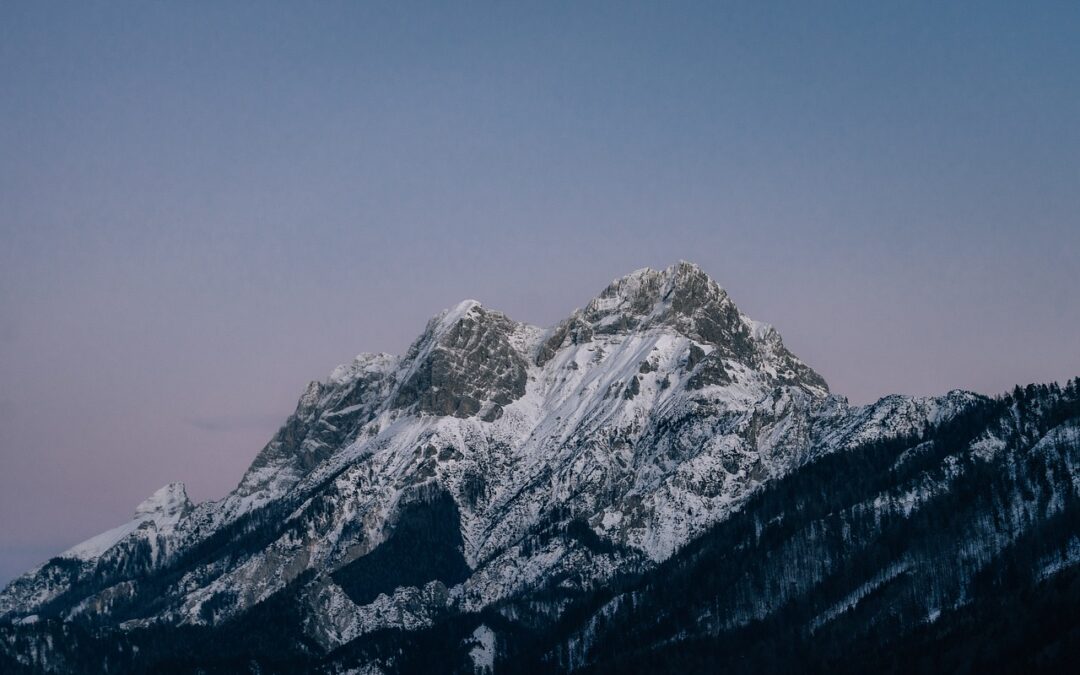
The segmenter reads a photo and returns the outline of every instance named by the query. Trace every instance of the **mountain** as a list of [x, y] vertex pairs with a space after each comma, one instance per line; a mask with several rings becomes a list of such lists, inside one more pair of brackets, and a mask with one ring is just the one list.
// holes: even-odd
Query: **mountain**
[[[777, 331], [742, 314], [724, 290], [695, 265], [680, 263], [661, 271], [642, 269], [617, 280], [555, 327], [539, 329], [467, 300], [433, 318], [403, 357], [365, 353], [304, 390], [295, 411], [256, 458], [234, 491], [221, 500], [191, 505], [180, 483], [165, 486], [137, 508], [132, 521], [74, 547], [13, 581], [0, 595], [0, 669], [12, 672], [644, 672], [868, 670], [1058, 669], [1076, 662], [1080, 581], [1080, 383], [1031, 386], [995, 398], [959, 391], [932, 398], [889, 396], [869, 406], [852, 406], [785, 346]], [[981, 627], [996, 627], [998, 640], [984, 644]]]

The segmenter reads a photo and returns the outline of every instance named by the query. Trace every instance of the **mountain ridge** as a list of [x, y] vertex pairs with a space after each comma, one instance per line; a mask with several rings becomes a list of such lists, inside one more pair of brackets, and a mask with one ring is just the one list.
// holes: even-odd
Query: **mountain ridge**
[[[549, 328], [530, 327], [469, 299], [433, 317], [403, 356], [364, 353], [306, 388], [291, 416], [256, 457], [235, 490], [220, 500], [191, 505], [180, 484], [167, 485], [139, 509], [131, 523], [93, 538], [21, 576], [0, 593], [0, 624], [31, 641], [36, 621], [144, 637], [166, 629], [222, 631], [281, 603], [304, 658], [352, 648], [388, 631], [417, 636], [436, 626], [497, 611], [509, 627], [474, 626], [484, 658], [508, 659], [514, 650], [503, 644], [522, 630], [549, 631], [588, 598], [629, 578], [645, 578], [784, 482], [833, 456], [853, 457], [867, 447], [916, 441], [984, 409], [995, 409], [994, 399], [959, 390], [940, 397], [889, 396], [861, 407], [829, 392], [825, 379], [791, 353], [773, 328], [743, 315], [724, 290], [694, 264], [681, 262], [660, 271], [644, 268], [616, 279], [581, 309]], [[953, 454], [991, 464], [1036, 440], [989, 427]], [[1036, 395], [1065, 408], [1074, 390]], [[380, 669], [394, 671], [392, 660], [376, 659]], [[1072, 448], [1067, 433], [1052, 448]], [[20, 664], [26, 653], [10, 648]]]

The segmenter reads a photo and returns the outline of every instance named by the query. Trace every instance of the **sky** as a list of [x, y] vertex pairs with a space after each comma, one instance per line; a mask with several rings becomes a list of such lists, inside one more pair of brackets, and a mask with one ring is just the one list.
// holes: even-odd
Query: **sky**
[[855, 404], [890, 393], [929, 395], [960, 388], [998, 394], [1015, 384], [1080, 376], [1080, 3], [914, 2], [491, 3], [333, 2], [36, 3], [0, 2], [0, 583], [86, 538], [127, 520], [139, 502], [165, 483], [184, 480], [194, 501], [223, 497], [291, 409], [306, 384], [362, 351], [403, 352], [431, 315], [468, 297], [535, 325], [552, 325], [631, 269], [694, 260], [726, 288], [744, 313], [777, 326], [789, 347]]

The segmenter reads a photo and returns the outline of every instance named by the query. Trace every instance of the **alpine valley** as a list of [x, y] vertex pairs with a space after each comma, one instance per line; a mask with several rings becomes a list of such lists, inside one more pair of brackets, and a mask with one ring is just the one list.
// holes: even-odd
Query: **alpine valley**
[[824, 379], [785, 347], [777, 331], [742, 314], [724, 290], [695, 265], [682, 262], [662, 271], [643, 269], [617, 280], [552, 329], [529, 326], [468, 300], [432, 319], [404, 356], [365, 353], [304, 390], [294, 412], [256, 458], [235, 490], [219, 501], [192, 504], [179, 482], [163, 487], [136, 508], [132, 520], [76, 546], [17, 578], [0, 594], [0, 673], [189, 673], [852, 672], [1075, 672], [1080, 666], [1080, 382], [1019, 387], [999, 397], [959, 391], [932, 398], [891, 396], [861, 407], [831, 393]]

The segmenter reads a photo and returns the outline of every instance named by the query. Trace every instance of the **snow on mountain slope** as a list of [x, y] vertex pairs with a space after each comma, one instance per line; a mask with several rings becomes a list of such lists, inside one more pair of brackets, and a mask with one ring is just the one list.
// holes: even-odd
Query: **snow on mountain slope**
[[12, 582], [0, 596], [0, 615], [15, 613], [28, 615], [32, 612], [20, 612], [23, 608], [36, 610], [73, 589], [81, 575], [101, 566], [106, 568], [138, 558], [138, 564], [152, 567], [168, 557], [173, 551], [173, 543], [178, 524], [191, 513], [192, 507], [182, 483], [172, 483], [161, 488], [136, 507], [132, 520], [80, 543], [65, 551], [48, 563], [38, 567]]
[[[950, 406], [932, 405], [917, 414], [934, 421], [917, 435], [867, 443], [822, 458], [770, 483], [736, 512], [664, 563], [620, 586], [599, 591], [555, 630], [557, 644], [540, 659], [548, 668], [596, 672], [781, 671], [870, 672], [899, 664], [914, 672], [952, 670], [954, 662], [979, 664], [971, 671], [1070, 672], [1075, 668], [1075, 617], [1080, 521], [1080, 378], [1065, 385], [1033, 385], [993, 399], [953, 393]], [[895, 655], [911, 639], [918, 645], [910, 656], [929, 655], [923, 665]], [[1052, 600], [1056, 608], [1041, 607], [1040, 595]], [[986, 652], [986, 634], [994, 635], [994, 648]]]
[[[129, 524], [103, 534], [17, 579], [0, 596], [0, 616], [74, 615], [92, 608], [99, 618], [132, 627], [161, 623], [213, 624], [241, 614], [287, 588], [296, 593], [306, 617], [304, 630], [328, 649], [379, 627], [421, 627], [448, 610], [475, 611], [547, 582], [581, 589], [595, 587], [618, 573], [651, 567], [736, 510], [761, 486], [822, 455], [872, 440], [908, 434], [956, 415], [977, 398], [959, 391], [940, 398], [888, 397], [871, 406], [853, 407], [830, 393], [824, 379], [788, 351], [776, 330], [742, 315], [723, 289], [692, 263], [680, 263], [662, 271], [643, 269], [615, 281], [582, 309], [548, 330], [527, 326], [469, 300], [433, 318], [403, 357], [364, 354], [304, 391], [294, 413], [254, 461], [234, 493], [193, 508], [170, 486]], [[400, 542], [417, 532], [438, 539], [448, 572], [413, 569]]]
[[140, 529], [152, 529], [155, 534], [166, 536], [172, 533], [180, 519], [188, 513], [192, 507], [182, 483], [171, 483], [157, 491], [136, 508], [133, 519], [129, 522], [82, 542], [62, 553], [61, 557], [75, 558], [82, 560], [94, 560], [130, 535]]

